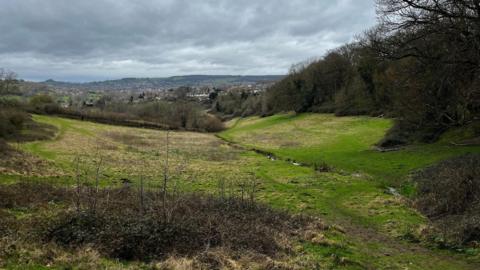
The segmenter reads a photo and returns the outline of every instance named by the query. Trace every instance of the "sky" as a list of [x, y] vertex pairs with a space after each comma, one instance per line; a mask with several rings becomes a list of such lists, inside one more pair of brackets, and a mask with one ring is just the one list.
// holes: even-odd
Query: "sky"
[[132, 77], [163, 77], [194, 74], [217, 75], [267, 75], [286, 74], [292, 64], [320, 57], [329, 50], [351, 41], [359, 34], [376, 24], [374, 0], [145, 0], [0, 0], [0, 67], [17, 73], [20, 79], [39, 81], [50, 79], [79, 82]]

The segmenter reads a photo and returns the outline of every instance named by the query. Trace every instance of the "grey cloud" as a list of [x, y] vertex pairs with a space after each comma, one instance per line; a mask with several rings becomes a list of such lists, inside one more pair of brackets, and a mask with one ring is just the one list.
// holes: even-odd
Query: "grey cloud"
[[318, 57], [330, 49], [352, 39], [354, 35], [375, 24], [374, 0], [342, 0], [338, 1], [320, 0], [246, 0], [242, 1], [212, 0], [147, 0], [137, 1], [115, 0], [86, 0], [78, 1], [56, 0], [0, 0], [0, 66], [14, 70], [23, 77], [42, 80], [48, 78], [76, 80], [84, 80], [133, 76], [166, 76], [184, 74], [281, 74], [286, 72], [291, 64], [313, 57]]

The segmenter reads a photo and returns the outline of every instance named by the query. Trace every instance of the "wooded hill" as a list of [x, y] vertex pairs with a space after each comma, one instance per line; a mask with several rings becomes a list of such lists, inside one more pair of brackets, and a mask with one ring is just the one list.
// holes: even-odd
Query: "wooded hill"
[[[388, 116], [398, 118], [397, 124], [382, 145], [389, 146], [410, 141], [435, 141], [441, 133], [452, 127], [470, 124], [480, 118], [480, 5], [479, 1], [467, 0], [456, 1], [448, 0], [377, 0], [377, 13], [381, 19], [378, 25], [359, 36], [356, 41], [330, 51], [320, 59], [312, 62], [295, 65], [291, 68], [289, 75], [269, 89], [264, 96], [246, 98], [240, 101], [243, 110], [235, 114], [256, 114], [271, 115], [282, 111], [309, 112], [333, 112], [337, 115], [359, 115]], [[230, 103], [221, 101], [215, 108], [221, 111], [229, 109], [222, 106]]]

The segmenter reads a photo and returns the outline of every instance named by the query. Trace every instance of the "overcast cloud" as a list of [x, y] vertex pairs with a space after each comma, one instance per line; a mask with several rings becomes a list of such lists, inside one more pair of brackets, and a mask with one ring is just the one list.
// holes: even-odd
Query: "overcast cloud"
[[15, 71], [23, 78], [37, 80], [52, 78], [57, 80], [84, 81], [110, 79], [126, 77], [161, 77], [191, 74], [231, 74], [240, 75], [285, 74], [291, 64], [321, 56], [328, 50], [352, 40], [358, 34], [375, 24], [375, 9], [373, 0], [191, 0], [83, 0], [79, 1], [61, 0], [0, 0], [0, 67]]

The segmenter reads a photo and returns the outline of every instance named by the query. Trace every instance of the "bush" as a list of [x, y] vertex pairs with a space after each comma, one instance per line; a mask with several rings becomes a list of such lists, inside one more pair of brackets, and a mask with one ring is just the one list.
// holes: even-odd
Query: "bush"
[[[29, 182], [10, 185], [0, 185], [0, 247], [0, 268], [8, 266], [3, 259], [20, 267], [35, 265], [47, 265], [54, 268], [69, 269], [73, 268], [90, 269], [105, 268], [103, 262], [106, 256], [114, 259], [133, 260], [132, 265], [155, 269], [228, 269], [312, 269], [319, 264], [317, 260], [290, 260], [291, 256], [299, 255], [304, 258], [301, 253], [297, 254], [293, 246], [301, 241], [311, 241], [322, 236], [325, 230], [339, 231], [336, 226], [328, 226], [316, 218], [293, 216], [285, 212], [273, 209], [253, 201], [236, 197], [215, 197], [203, 194], [179, 194], [165, 199], [165, 209], [162, 196], [157, 190], [143, 191], [131, 187], [96, 189], [91, 186], [82, 186], [78, 189]], [[22, 213], [20, 219], [16, 213]]]
[[202, 126], [203, 129], [208, 132], [217, 132], [221, 131], [225, 129], [225, 127], [222, 121], [217, 117], [213, 115], [206, 115], [204, 118], [204, 120], [201, 126]]
[[0, 111], [0, 138], [10, 138], [14, 136], [19, 133], [22, 128], [24, 123], [28, 118], [27, 114], [19, 110], [12, 108], [2, 108]]
[[58, 113], [60, 112], [60, 108], [58, 104], [56, 103], [52, 97], [46, 94], [40, 94], [30, 98], [29, 103], [30, 110], [36, 113], [42, 113], [53, 114]]
[[416, 201], [416, 205], [420, 211], [430, 218], [443, 235], [444, 241], [449, 245], [463, 245], [473, 241], [480, 241], [480, 155], [476, 154], [471, 154], [444, 161], [418, 172], [414, 177], [414, 179], [418, 185], [418, 193]]
[[46, 94], [38, 94], [38, 95], [31, 97], [29, 101], [31, 106], [39, 106], [45, 104], [49, 104], [54, 103], [54, 101], [52, 97]]
[[211, 248], [219, 247], [235, 251], [248, 251], [269, 256], [274, 256], [285, 249], [282, 241], [290, 234], [308, 223], [308, 218], [293, 217], [283, 212], [273, 210], [267, 207], [238, 199], [223, 199], [197, 194], [183, 195], [179, 198], [168, 198], [167, 205], [169, 212], [168, 217], [163, 214], [161, 201], [155, 191], [144, 195], [146, 203], [144, 208], [140, 207], [138, 192], [128, 189], [119, 189], [100, 195], [96, 210], [62, 211], [46, 225], [40, 224], [43, 228], [40, 232], [46, 242], [52, 241], [65, 247], [75, 248], [89, 246], [112, 258], [147, 261], [166, 258], [170, 255], [193, 256]]
[[65, 201], [71, 199], [73, 195], [73, 191], [63, 188], [54, 188], [50, 185], [39, 183], [17, 183], [19, 184], [5, 185], [0, 188], [0, 208], [38, 207], [39, 206], [45, 205], [51, 202], [56, 202]]

